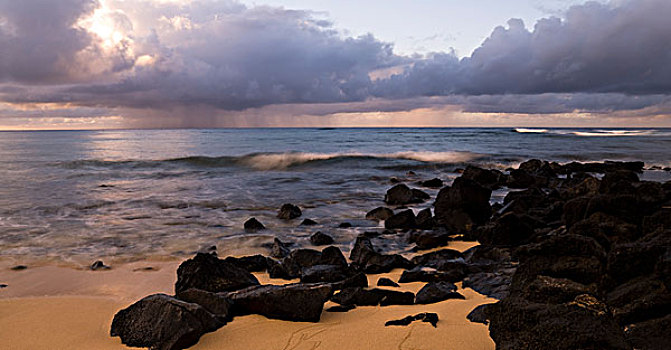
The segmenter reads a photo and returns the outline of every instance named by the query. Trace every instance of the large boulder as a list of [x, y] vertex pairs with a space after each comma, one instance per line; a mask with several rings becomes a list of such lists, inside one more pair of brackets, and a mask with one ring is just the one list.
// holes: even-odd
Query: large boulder
[[313, 245], [318, 246], [333, 244], [334, 240], [330, 235], [325, 234], [320, 231], [316, 231], [313, 235], [310, 236], [310, 241]]
[[621, 329], [607, 311], [607, 307], [596, 299], [582, 294], [569, 303], [557, 304], [534, 303], [521, 298], [507, 298], [496, 304], [487, 307], [487, 316], [490, 321], [490, 335], [495, 342], [498, 350], [521, 350], [544, 349], [567, 350], [583, 349], [616, 350], [631, 350], [626, 342]]
[[233, 292], [224, 294], [229, 299], [233, 302], [233, 311], [235, 315], [258, 314], [269, 318], [289, 321], [312, 322], [319, 322], [324, 303], [332, 296], [332, 286], [321, 284], [290, 284], [288, 285], [270, 285], [256, 286]]
[[199, 305], [178, 300], [165, 294], [154, 294], [144, 298], [125, 309], [119, 311], [114, 317], [111, 327], [110, 335], [120, 337], [123, 344], [132, 347], [144, 347], [157, 350], [176, 350], [188, 348], [196, 344], [203, 334], [214, 331], [224, 325], [221, 319], [217, 317]]
[[177, 271], [177, 281], [175, 285], [175, 292], [177, 295], [181, 292], [191, 288], [195, 288], [211, 292], [215, 292], [231, 291], [259, 284], [255, 276], [244, 269], [220, 259], [213, 255], [204, 253], [198, 253], [194, 258], [184, 261], [179, 267]]
[[500, 246], [516, 246], [527, 243], [532, 239], [535, 233], [533, 228], [526, 219], [527, 217], [518, 215], [512, 212], [508, 212], [487, 225], [480, 227], [476, 234], [479, 242], [485, 245]]
[[501, 172], [497, 170], [484, 169], [477, 167], [468, 165], [464, 171], [461, 177], [472, 180], [478, 183], [482, 186], [489, 189], [494, 190], [499, 188], [501, 184], [505, 182], [505, 175]]
[[489, 202], [491, 194], [491, 190], [483, 187], [475, 181], [461, 177], [454, 180], [453, 185], [443, 188], [438, 194], [434, 206], [435, 206], [434, 213], [437, 224], [444, 226], [451, 230], [458, 232], [469, 232], [476, 226], [484, 224], [491, 217], [491, 207]]

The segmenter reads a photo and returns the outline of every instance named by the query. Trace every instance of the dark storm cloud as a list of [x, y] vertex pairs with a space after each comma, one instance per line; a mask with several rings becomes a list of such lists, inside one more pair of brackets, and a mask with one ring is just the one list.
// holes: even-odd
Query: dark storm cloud
[[548, 18], [538, 21], [532, 31], [527, 30], [521, 20], [511, 19], [507, 28], [497, 27], [490, 36], [470, 57], [459, 60], [450, 55], [440, 54], [418, 63], [402, 74], [379, 83], [376, 94], [382, 96], [394, 96], [462, 94], [468, 95], [491, 94], [589, 93], [600, 92], [612, 92], [630, 94], [668, 94], [671, 90], [671, 3], [667, 0], [629, 0], [603, 4], [592, 2], [570, 8], [564, 20], [557, 18]]
[[29, 83], [59, 82], [71, 79], [71, 75], [79, 68], [75, 66], [77, 54], [90, 45], [90, 37], [84, 30], [75, 28], [75, 23], [81, 16], [92, 12], [99, 4], [94, 0], [33, 0], [29, 1], [9, 0], [0, 0], [0, 81], [7, 80]]
[[[507, 27], [498, 27], [470, 57], [459, 59], [452, 53], [436, 53], [428, 57], [402, 57], [394, 54], [392, 46], [369, 35], [351, 38], [336, 30], [332, 23], [311, 12], [263, 6], [248, 8], [235, 1], [196, 1], [185, 3], [109, 0], [105, 3], [114, 8], [104, 18], [125, 37], [111, 48], [99, 37], [76, 24], [101, 5], [91, 0], [28, 1], [0, 0], [0, 84], [0, 101], [19, 103], [63, 103], [94, 108], [143, 109], [166, 110], [193, 106], [199, 110], [243, 110], [272, 105], [314, 105], [313, 114], [398, 111], [458, 104], [464, 112], [549, 114], [578, 112], [605, 113], [621, 110], [643, 110], [656, 105], [668, 106], [671, 84], [671, 0], [623, 0], [608, 4], [588, 3], [570, 8], [563, 19], [549, 18], [538, 21], [531, 31], [519, 20], [509, 20]], [[374, 73], [388, 70], [402, 72], [382, 79], [370, 80]]]

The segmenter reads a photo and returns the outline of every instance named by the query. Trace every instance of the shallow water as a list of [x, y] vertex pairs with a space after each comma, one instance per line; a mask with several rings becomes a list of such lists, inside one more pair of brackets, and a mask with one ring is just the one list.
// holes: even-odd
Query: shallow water
[[[437, 177], [449, 181], [457, 176], [455, 170], [469, 164], [505, 169], [531, 157], [559, 161], [643, 160], [649, 168], [671, 166], [671, 129], [468, 129], [257, 129], [0, 132], [0, 257], [69, 261], [99, 257], [130, 259], [158, 256], [182, 257], [211, 244], [229, 253], [251, 251], [270, 241], [274, 235], [303, 243], [316, 229], [332, 234], [344, 248], [358, 233], [378, 224], [362, 219], [368, 210], [381, 205], [391, 177], [406, 178], [411, 182]], [[312, 218], [321, 224], [316, 227], [298, 227], [299, 220], [284, 222], [275, 218], [277, 209], [287, 201], [303, 207], [303, 218]], [[242, 223], [251, 216], [256, 217], [270, 229], [253, 235], [245, 234]], [[647, 171], [645, 177], [661, 181], [671, 178], [669, 171]], [[336, 229], [343, 220], [354, 223], [355, 229]], [[500, 200], [503, 192], [497, 192], [492, 200]], [[434, 197], [437, 190], [426, 190]]]

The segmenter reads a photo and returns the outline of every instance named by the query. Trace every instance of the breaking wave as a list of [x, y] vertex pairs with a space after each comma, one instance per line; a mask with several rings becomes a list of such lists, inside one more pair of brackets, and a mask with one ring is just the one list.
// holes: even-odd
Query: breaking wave
[[654, 129], [628, 129], [618, 130], [596, 129], [543, 129], [521, 128], [516, 128], [512, 130], [517, 133], [547, 134], [554, 135], [579, 136], [580, 137], [624, 137], [647, 136], [671, 136], [671, 132], [667, 131], [662, 131]]

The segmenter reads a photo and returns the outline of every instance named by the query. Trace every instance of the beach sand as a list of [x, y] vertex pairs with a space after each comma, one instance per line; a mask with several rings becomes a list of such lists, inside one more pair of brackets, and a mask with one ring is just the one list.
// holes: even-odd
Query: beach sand
[[[172, 294], [179, 261], [140, 261], [113, 267], [111, 270], [99, 271], [53, 266], [30, 267], [22, 271], [11, 271], [8, 262], [0, 262], [0, 282], [9, 286], [0, 290], [0, 337], [2, 349], [125, 349], [118, 339], [109, 336], [110, 325], [115, 313], [143, 297], [155, 293]], [[489, 336], [487, 326], [469, 322], [465, 316], [477, 305], [496, 301], [468, 289], [459, 289], [467, 300], [453, 300], [427, 305], [360, 307], [346, 313], [323, 312], [320, 323], [288, 322], [268, 319], [257, 315], [239, 317], [215, 332], [204, 335], [192, 349], [395, 349], [440, 349], [479, 350], [494, 349], [495, 345]], [[436, 312], [440, 319], [436, 329], [427, 323], [416, 322], [406, 327], [396, 326], [385, 327], [384, 322], [423, 312]], [[402, 270], [395, 270], [390, 273], [369, 276], [370, 285], [374, 287], [379, 277], [387, 277], [397, 281]], [[290, 281], [269, 279], [266, 273], [258, 273], [260, 283], [282, 284]], [[401, 285], [401, 290], [418, 291], [425, 283], [409, 283]], [[464, 244], [456, 248], [465, 249], [470, 244]], [[150, 265], [154, 270], [143, 270]], [[325, 307], [336, 305], [330, 302]]]

